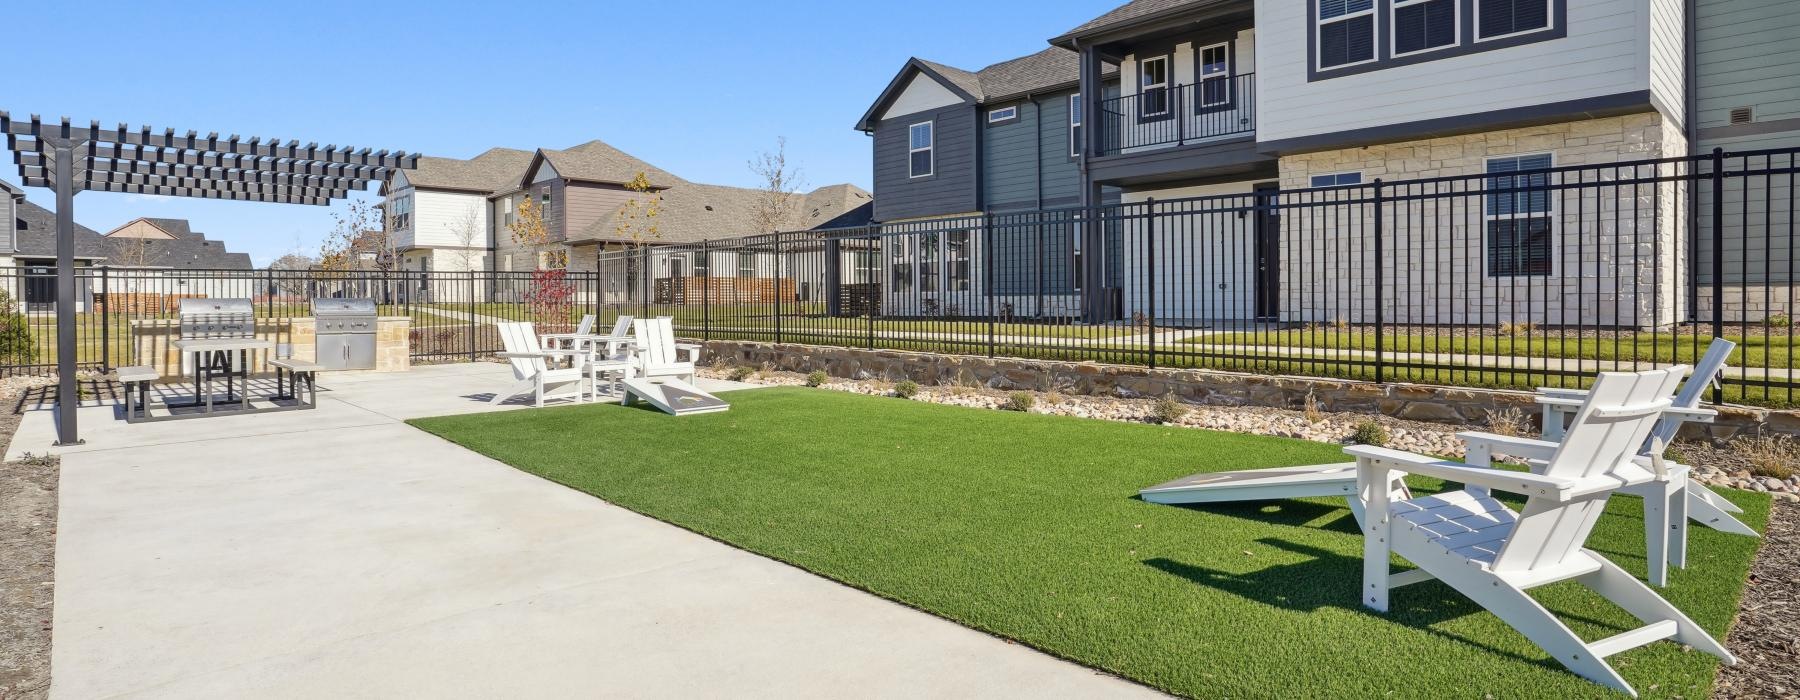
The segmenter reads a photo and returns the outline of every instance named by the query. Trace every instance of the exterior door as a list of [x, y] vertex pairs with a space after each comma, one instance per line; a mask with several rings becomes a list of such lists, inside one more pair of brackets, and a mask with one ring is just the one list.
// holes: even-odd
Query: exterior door
[[1273, 320], [1279, 318], [1280, 280], [1281, 261], [1280, 218], [1278, 207], [1278, 186], [1274, 183], [1265, 183], [1255, 186], [1255, 196], [1258, 209], [1255, 221], [1255, 317], [1260, 320]]

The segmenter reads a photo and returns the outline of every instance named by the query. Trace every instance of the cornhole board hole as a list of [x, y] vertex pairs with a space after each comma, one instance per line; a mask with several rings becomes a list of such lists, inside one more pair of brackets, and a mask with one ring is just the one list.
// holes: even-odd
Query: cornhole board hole
[[725, 411], [731, 406], [717, 397], [679, 380], [664, 380], [656, 383], [640, 377], [623, 381], [626, 391], [623, 404], [630, 405], [640, 398], [670, 415], [682, 416]]

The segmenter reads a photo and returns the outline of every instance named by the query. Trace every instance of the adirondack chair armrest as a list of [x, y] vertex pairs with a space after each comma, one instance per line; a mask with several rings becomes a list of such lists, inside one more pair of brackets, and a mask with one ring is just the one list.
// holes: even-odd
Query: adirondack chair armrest
[[1580, 408], [1585, 402], [1585, 397], [1568, 398], [1548, 395], [1539, 395], [1534, 398], [1535, 402], [1540, 405], [1548, 407], [1554, 407], [1565, 410], [1572, 411]]
[[1665, 418], [1670, 418], [1685, 422], [1713, 423], [1719, 413], [1715, 409], [1670, 407], [1664, 411]]
[[1345, 453], [1358, 458], [1359, 469], [1378, 466], [1407, 473], [1428, 476], [1473, 486], [1565, 501], [1601, 491], [1615, 489], [1623, 485], [1619, 480], [1602, 478], [1573, 480], [1544, 476], [1530, 473], [1473, 466], [1387, 448], [1365, 445], [1346, 447]]
[[1548, 397], [1568, 399], [1580, 399], [1584, 400], [1588, 395], [1589, 391], [1584, 389], [1540, 387], [1535, 390], [1538, 394]]
[[690, 344], [678, 343], [673, 347], [679, 352], [687, 353], [687, 357], [686, 362], [697, 362], [704, 346], [697, 344]]
[[1460, 432], [1455, 435], [1470, 447], [1485, 446], [1491, 453], [1504, 454], [1524, 459], [1533, 459], [1548, 460], [1558, 448], [1558, 443], [1530, 438], [1501, 435], [1483, 432]]

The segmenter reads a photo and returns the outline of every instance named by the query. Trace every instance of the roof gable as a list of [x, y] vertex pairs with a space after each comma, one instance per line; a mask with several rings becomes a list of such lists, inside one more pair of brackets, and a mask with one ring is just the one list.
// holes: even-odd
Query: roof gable
[[652, 189], [664, 189], [683, 181], [679, 178], [599, 140], [595, 140], [563, 150], [539, 149], [518, 183], [524, 186], [540, 180], [537, 176], [539, 170], [545, 163], [554, 169], [555, 175], [569, 181], [619, 185], [629, 184], [640, 172], [650, 181]]
[[532, 160], [534, 153], [515, 149], [493, 148], [470, 159], [420, 157], [415, 168], [398, 171], [388, 190], [397, 190], [406, 188], [480, 193], [485, 195], [511, 186]]
[[979, 103], [979, 79], [971, 73], [912, 57], [889, 83], [859, 121], [856, 128], [863, 131], [872, 131], [877, 123], [888, 110], [890, 105], [900, 98], [912, 85], [916, 76], [924, 75], [966, 103]]

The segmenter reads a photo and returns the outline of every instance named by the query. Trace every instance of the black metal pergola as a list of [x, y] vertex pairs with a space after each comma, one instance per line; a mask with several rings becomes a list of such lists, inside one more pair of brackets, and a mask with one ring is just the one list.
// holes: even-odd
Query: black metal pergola
[[76, 305], [73, 197], [82, 190], [307, 205], [326, 205], [385, 180], [392, 170], [416, 168], [417, 156], [404, 153], [268, 139], [162, 130], [124, 125], [104, 129], [97, 121], [79, 127], [66, 118], [47, 124], [36, 114], [21, 122], [0, 110], [0, 126], [25, 186], [49, 188], [55, 192], [57, 269], [56, 298], [59, 387], [57, 405], [58, 445], [78, 444], [75, 323]]

